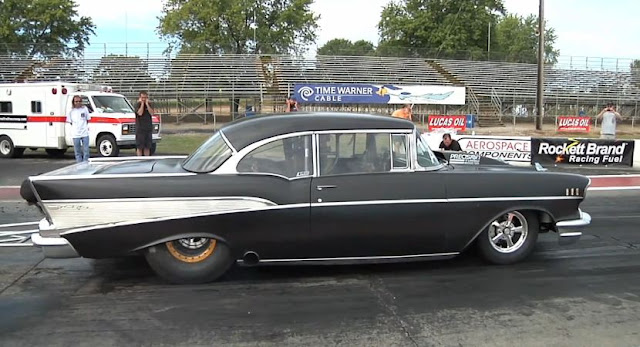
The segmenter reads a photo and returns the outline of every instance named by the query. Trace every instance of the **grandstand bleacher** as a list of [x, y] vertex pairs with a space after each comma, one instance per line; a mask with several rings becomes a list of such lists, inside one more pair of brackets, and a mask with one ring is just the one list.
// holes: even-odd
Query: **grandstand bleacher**
[[[313, 58], [302, 58], [284, 55], [261, 56], [250, 54], [184, 54], [173, 58], [163, 55], [143, 56], [105, 56], [98, 58], [61, 59], [55, 58], [45, 61], [0, 57], [0, 81], [5, 82], [59, 80], [75, 82], [92, 82], [111, 85], [114, 89], [132, 98], [137, 96], [138, 90], [150, 90], [156, 99], [213, 98], [221, 99], [240, 98], [262, 99], [263, 107], [267, 96], [277, 100], [276, 104], [282, 106], [287, 95], [292, 93], [295, 83], [352, 83], [418, 85], [463, 85], [482, 102], [490, 103], [492, 96], [503, 99], [507, 103], [516, 98], [522, 103], [535, 104], [537, 81], [537, 65], [533, 64], [486, 61], [359, 56], [317, 56]], [[609, 100], [626, 103], [636, 103], [640, 98], [638, 83], [630, 71], [613, 71], [565, 68], [547, 66], [545, 70], [545, 99], [568, 104], [599, 104]], [[475, 107], [484, 111], [491, 107]]]

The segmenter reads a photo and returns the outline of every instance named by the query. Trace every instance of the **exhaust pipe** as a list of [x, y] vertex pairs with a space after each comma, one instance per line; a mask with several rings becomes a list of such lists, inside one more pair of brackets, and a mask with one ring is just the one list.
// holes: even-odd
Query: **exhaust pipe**
[[247, 251], [243, 256], [243, 263], [247, 265], [255, 265], [259, 263], [260, 259], [259, 255], [257, 253], [252, 251]]

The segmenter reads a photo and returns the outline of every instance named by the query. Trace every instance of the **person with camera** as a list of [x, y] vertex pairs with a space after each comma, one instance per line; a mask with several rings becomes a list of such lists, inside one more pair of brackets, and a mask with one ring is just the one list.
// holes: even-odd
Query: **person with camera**
[[136, 150], [137, 156], [150, 156], [150, 152], [152, 144], [152, 133], [153, 129], [152, 118], [153, 109], [150, 105], [149, 100], [148, 93], [142, 90], [139, 94], [138, 102], [135, 104], [136, 120]]
[[614, 104], [610, 102], [597, 116], [596, 119], [601, 120], [601, 139], [615, 139], [616, 131], [617, 121], [622, 121], [622, 117], [616, 110]]

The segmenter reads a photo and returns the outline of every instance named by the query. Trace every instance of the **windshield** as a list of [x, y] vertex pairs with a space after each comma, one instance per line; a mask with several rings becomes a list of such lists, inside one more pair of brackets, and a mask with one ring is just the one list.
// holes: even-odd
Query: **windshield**
[[133, 113], [134, 111], [130, 105], [125, 98], [117, 96], [108, 96], [103, 95], [99, 96], [93, 96], [93, 100], [96, 107], [96, 112], [101, 113]]
[[202, 173], [212, 172], [222, 165], [233, 153], [222, 137], [220, 131], [218, 131], [187, 158], [183, 163], [183, 169], [193, 172]]
[[421, 167], [428, 168], [433, 168], [443, 166], [429, 147], [427, 142], [420, 135], [420, 134], [416, 132], [417, 142], [416, 140], [417, 146], [417, 162]]

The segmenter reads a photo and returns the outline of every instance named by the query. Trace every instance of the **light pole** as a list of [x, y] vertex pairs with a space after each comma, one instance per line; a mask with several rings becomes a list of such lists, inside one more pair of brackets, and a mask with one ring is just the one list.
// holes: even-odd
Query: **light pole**
[[545, 34], [544, 25], [544, 0], [539, 0], [539, 23], [538, 27], [539, 33], [538, 61], [537, 82], [537, 106], [538, 114], [536, 120], [536, 130], [542, 130], [542, 125], [544, 113], [544, 43]]

